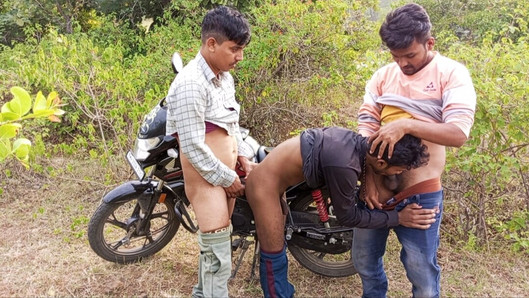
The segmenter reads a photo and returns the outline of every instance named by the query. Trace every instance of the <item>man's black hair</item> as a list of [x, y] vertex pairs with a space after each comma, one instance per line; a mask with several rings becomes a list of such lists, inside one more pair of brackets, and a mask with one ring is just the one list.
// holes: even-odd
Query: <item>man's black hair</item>
[[[427, 151], [427, 146], [423, 144], [420, 139], [409, 134], [406, 134], [395, 144], [392, 157], [388, 160], [388, 151], [384, 149], [384, 153], [382, 157], [388, 164], [388, 166], [406, 166], [408, 170], [420, 167], [427, 164], [429, 160], [429, 154]], [[380, 142], [371, 156], [378, 156], [379, 148], [380, 150]]]
[[249, 23], [240, 12], [232, 8], [225, 6], [219, 6], [208, 11], [202, 22], [201, 38], [203, 43], [210, 37], [214, 37], [219, 44], [222, 44], [226, 40], [234, 42], [241, 46], [245, 46], [250, 42], [251, 36]]
[[431, 36], [430, 31], [432, 26], [428, 15], [426, 11], [421, 5], [411, 3], [413, 4], [408, 4], [394, 10], [387, 15], [384, 22], [379, 30], [379, 34], [384, 44], [390, 49], [403, 49], [407, 48], [412, 44], [414, 40], [422, 44], [426, 42]]

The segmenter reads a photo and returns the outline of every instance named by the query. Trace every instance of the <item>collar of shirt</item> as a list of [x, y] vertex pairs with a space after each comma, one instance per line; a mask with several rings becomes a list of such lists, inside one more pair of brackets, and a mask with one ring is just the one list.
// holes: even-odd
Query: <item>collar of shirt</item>
[[213, 83], [216, 88], [220, 87], [221, 85], [220, 81], [224, 78], [224, 72], [220, 72], [219, 74], [219, 78], [217, 78], [217, 77], [212, 70], [203, 56], [199, 51], [196, 57], [198, 65], [202, 70], [207, 80]]

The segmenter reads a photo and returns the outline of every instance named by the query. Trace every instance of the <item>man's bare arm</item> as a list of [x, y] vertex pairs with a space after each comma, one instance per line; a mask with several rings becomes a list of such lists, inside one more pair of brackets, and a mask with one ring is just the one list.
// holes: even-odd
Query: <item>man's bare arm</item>
[[384, 151], [388, 148], [388, 157], [391, 158], [395, 144], [406, 134], [410, 134], [414, 136], [433, 143], [445, 146], [455, 147], [459, 147], [463, 145], [467, 139], [466, 136], [460, 128], [453, 124], [449, 123], [429, 123], [413, 119], [398, 119], [400, 120], [393, 121], [383, 126], [369, 137], [369, 142], [372, 142], [370, 152], [373, 152], [380, 143], [379, 156], [377, 157], [381, 158]]

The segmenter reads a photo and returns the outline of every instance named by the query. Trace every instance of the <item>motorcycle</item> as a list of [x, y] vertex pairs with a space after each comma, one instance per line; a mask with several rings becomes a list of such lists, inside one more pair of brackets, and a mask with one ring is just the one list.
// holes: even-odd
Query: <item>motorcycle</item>
[[[184, 179], [179, 157], [177, 138], [165, 134], [166, 106], [164, 98], [144, 118], [135, 141], [134, 149], [126, 153], [126, 158], [138, 179], [123, 183], [104, 195], [100, 204], [89, 221], [87, 234], [92, 250], [103, 259], [117, 263], [124, 264], [136, 262], [153, 255], [165, 247], [174, 237], [181, 225], [189, 232], [195, 234], [199, 229], [193, 218], [190, 203], [185, 194]], [[288, 249], [293, 257], [304, 267], [313, 272], [327, 277], [343, 277], [357, 274], [351, 259], [352, 228], [340, 226], [333, 214], [332, 202], [329, 198], [327, 188], [311, 189], [304, 182], [288, 188], [286, 192], [288, 211], [285, 228], [285, 237]], [[231, 221], [233, 226], [232, 239], [232, 250], [241, 249], [232, 273], [232, 278], [236, 276], [244, 256], [251, 244], [255, 244], [251, 272], [251, 276], [255, 275], [259, 246], [252, 211], [245, 197], [238, 197], [236, 201]], [[260, 163], [272, 148], [263, 146], [250, 136], [248, 129], [240, 128], [243, 139], [253, 148], [255, 162]], [[172, 57], [173, 70], [177, 73], [184, 66], [180, 57], [176, 52]], [[244, 173], [238, 172], [244, 178]]]

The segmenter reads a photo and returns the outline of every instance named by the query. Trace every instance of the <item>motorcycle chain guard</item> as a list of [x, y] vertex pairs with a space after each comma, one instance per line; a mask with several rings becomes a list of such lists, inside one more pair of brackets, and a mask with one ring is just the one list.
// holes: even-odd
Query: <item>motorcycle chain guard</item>
[[[334, 254], [339, 254], [347, 252], [351, 249], [352, 241], [352, 231], [344, 231], [343, 227], [327, 229], [326, 230], [320, 222], [317, 214], [312, 214], [304, 212], [291, 211], [293, 221], [296, 225], [293, 229], [292, 239], [287, 241], [302, 248], [312, 250], [323, 253]], [[332, 226], [338, 226], [335, 222]], [[331, 237], [336, 241], [330, 241]], [[331, 219], [332, 221], [336, 221], [335, 219]]]
[[[291, 243], [301, 248], [307, 249], [323, 253], [334, 254], [339, 254], [347, 252], [351, 249], [352, 242], [344, 239], [337, 239], [338, 241], [334, 244], [329, 242], [325, 240], [313, 239], [316, 236], [310, 234], [314, 232], [307, 231], [303, 231], [298, 233], [294, 232], [292, 235], [292, 239], [287, 242]], [[352, 232], [349, 232], [350, 236], [346, 238], [352, 238]], [[319, 236], [327, 237], [329, 235], [323, 235], [319, 234]]]

